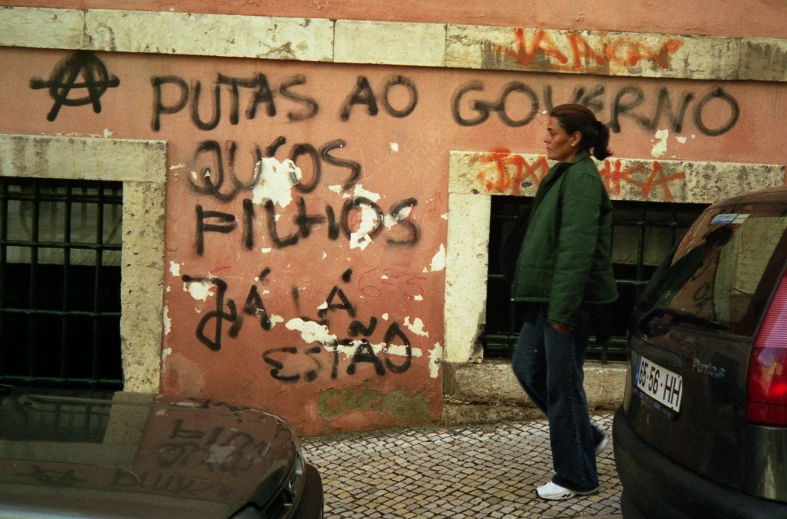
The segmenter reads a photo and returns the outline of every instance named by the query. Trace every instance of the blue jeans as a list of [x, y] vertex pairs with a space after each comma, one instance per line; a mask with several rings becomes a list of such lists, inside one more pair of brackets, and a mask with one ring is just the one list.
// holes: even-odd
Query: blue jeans
[[514, 354], [512, 364], [515, 375], [530, 398], [548, 417], [554, 473], [552, 482], [574, 491], [589, 491], [598, 487], [598, 478], [594, 448], [604, 437], [602, 432], [591, 425], [583, 382], [584, 378], [583, 367], [585, 352], [591, 324], [591, 316], [587, 308], [580, 308], [576, 317], [577, 324], [572, 332], [566, 333], [559, 332], [546, 322], [546, 305], [538, 305], [531, 312], [521, 331]]

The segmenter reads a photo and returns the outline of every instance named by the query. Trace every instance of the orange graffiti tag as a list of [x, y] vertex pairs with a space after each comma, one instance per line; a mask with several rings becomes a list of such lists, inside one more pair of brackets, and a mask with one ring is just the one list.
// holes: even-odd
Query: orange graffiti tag
[[604, 182], [606, 188], [609, 193], [614, 196], [620, 195], [622, 182], [642, 188], [642, 183], [633, 179], [632, 175], [644, 172], [644, 166], [640, 164], [628, 169], [621, 170], [622, 166], [621, 161], [617, 160], [605, 160], [599, 172]]
[[604, 53], [607, 60], [610, 64], [631, 67], [637, 66], [642, 61], [653, 61], [663, 69], [670, 69], [671, 57], [683, 46], [684, 41], [674, 38], [668, 38], [663, 42], [658, 50], [655, 49], [643, 41], [639, 41], [629, 38], [620, 37], [604, 41], [605, 52]]
[[669, 182], [686, 179], [683, 172], [678, 172], [668, 175], [665, 174], [660, 163], [654, 160], [652, 168], [647, 180], [642, 188], [643, 192], [643, 198], [647, 199], [653, 187], [661, 187], [664, 193], [664, 201], [670, 201], [673, 197], [669, 187]]
[[620, 160], [605, 160], [599, 171], [608, 192], [613, 196], [619, 196], [621, 192], [621, 184], [630, 184], [641, 190], [641, 198], [644, 200], [649, 198], [653, 188], [661, 188], [663, 192], [663, 200], [671, 201], [673, 196], [668, 183], [685, 179], [684, 172], [677, 172], [670, 174], [665, 173], [662, 166], [658, 161], [654, 161], [645, 181], [639, 181], [635, 179], [634, 174], [643, 177], [646, 172], [645, 164], [639, 164], [624, 170]]
[[[484, 185], [487, 193], [507, 193], [511, 192], [516, 196], [520, 195], [521, 189], [531, 183], [537, 187], [549, 170], [549, 165], [545, 156], [539, 156], [531, 165], [521, 155], [513, 154], [507, 148], [495, 148], [490, 155], [481, 156], [480, 162], [495, 165], [496, 179], [491, 181], [488, 176], [489, 170], [485, 168], [478, 173], [477, 177]], [[509, 173], [509, 168], [513, 168], [513, 175]]]
[[538, 30], [532, 39], [531, 44], [528, 49], [528, 47], [523, 28], [515, 28], [515, 35], [517, 43], [514, 49], [504, 48], [497, 47], [497, 51], [512, 58], [526, 66], [530, 65], [535, 61], [538, 56], [546, 56], [555, 59], [562, 64], [568, 64], [568, 59], [555, 44], [548, 34], [543, 30]]
[[582, 66], [581, 58], [595, 61], [598, 66], [602, 67], [606, 65], [608, 61], [594, 50], [580, 34], [576, 33], [570, 33], [568, 36], [569, 41], [572, 50], [574, 67], [581, 70]]
[[600, 40], [601, 49], [592, 47], [581, 33], [571, 32], [565, 35], [572, 59], [569, 59], [544, 29], [537, 30], [529, 43], [523, 28], [515, 28], [514, 35], [516, 42], [512, 49], [494, 45], [493, 47], [496, 53], [513, 59], [525, 66], [531, 66], [541, 57], [552, 70], [586, 71], [613, 66], [634, 67], [645, 61], [653, 62], [662, 69], [669, 69], [671, 65], [671, 58], [685, 43], [679, 38], [666, 38], [657, 49], [644, 41], [622, 35], [601, 35]]

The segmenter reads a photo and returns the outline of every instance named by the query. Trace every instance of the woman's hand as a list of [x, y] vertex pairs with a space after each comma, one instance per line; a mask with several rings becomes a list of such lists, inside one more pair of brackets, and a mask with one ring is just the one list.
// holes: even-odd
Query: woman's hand
[[573, 331], [574, 327], [562, 324], [556, 323], [551, 323], [551, 326], [557, 331], [561, 333], [569, 333]]

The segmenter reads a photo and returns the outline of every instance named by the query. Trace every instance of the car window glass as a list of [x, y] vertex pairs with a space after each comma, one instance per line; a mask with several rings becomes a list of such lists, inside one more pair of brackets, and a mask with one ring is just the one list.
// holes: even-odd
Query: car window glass
[[784, 244], [787, 240], [787, 216], [784, 205], [749, 205], [710, 210], [705, 212], [688, 231], [673, 253], [657, 272], [641, 300], [645, 306], [655, 305], [694, 315], [709, 322], [719, 323], [734, 333], [747, 335], [752, 334], [761, 317], [761, 309], [777, 279], [765, 279], [781, 272], [779, 266], [784, 264], [786, 254]]

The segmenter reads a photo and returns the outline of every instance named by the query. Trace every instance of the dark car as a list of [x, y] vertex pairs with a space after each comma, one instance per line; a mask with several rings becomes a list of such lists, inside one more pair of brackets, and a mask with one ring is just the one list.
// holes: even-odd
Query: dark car
[[206, 400], [130, 393], [22, 390], [0, 385], [0, 518], [52, 519], [70, 517], [110, 518], [266, 519], [270, 518], [322, 518], [323, 494], [321, 477], [316, 468], [304, 461], [296, 436], [284, 420], [261, 410]]
[[654, 276], [636, 306], [629, 330], [630, 360], [624, 402], [615, 415], [613, 425], [615, 460], [623, 488], [621, 503], [624, 518], [787, 518], [787, 272], [787, 188], [781, 187], [743, 195], [712, 205], [700, 216]]

